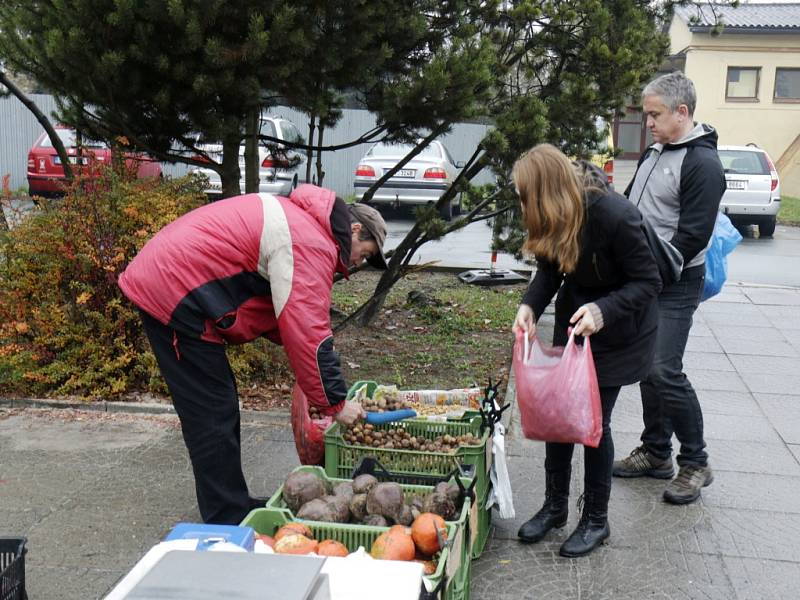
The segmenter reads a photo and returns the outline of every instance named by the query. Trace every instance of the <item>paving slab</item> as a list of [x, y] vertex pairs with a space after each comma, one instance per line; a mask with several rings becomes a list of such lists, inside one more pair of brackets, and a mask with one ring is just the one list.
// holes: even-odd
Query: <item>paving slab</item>
[[686, 348], [687, 352], [709, 353], [724, 354], [725, 352], [716, 337], [700, 337], [690, 336]]
[[689, 379], [696, 391], [711, 390], [737, 392], [745, 392], [749, 390], [737, 372], [724, 371], [720, 371], [698, 368], [688, 364], [684, 366], [684, 372]]
[[[714, 337], [720, 341], [735, 340], [755, 340], [761, 342], [786, 342], [788, 341], [784, 332], [776, 328], [769, 321], [769, 324], [738, 327], [732, 328], [730, 324], [716, 323], [707, 326]], [[761, 317], [761, 319], [766, 319], [766, 317]]]
[[[800, 351], [797, 346], [790, 342], [772, 341], [748, 338], [723, 338], [715, 340], [724, 352], [728, 354], [734, 354], [764, 356], [789, 357], [800, 359]], [[707, 340], [710, 338], [696, 338], [699, 340]], [[686, 344], [688, 349], [691, 344], [691, 339], [690, 344]], [[714, 351], [710, 349], [706, 351]]]
[[[718, 371], [735, 372], [736, 370], [729, 356], [722, 354], [713, 354], [690, 351], [684, 353], [683, 363], [686, 368], [698, 370], [711, 370]], [[693, 326], [692, 331], [695, 331]]]
[[765, 416], [752, 394], [748, 392], [738, 392], [705, 390], [701, 390], [696, 393], [704, 413], [714, 413], [730, 415], [747, 416]]
[[735, 304], [737, 305], [721, 305], [733, 310], [725, 312], [702, 312], [705, 323], [716, 333], [720, 330], [728, 329], [733, 327], [742, 328], [746, 330], [754, 329], [767, 328], [773, 325], [766, 316], [758, 310], [752, 310], [741, 314], [736, 309], [745, 307], [749, 305]]
[[[771, 357], [752, 355], [731, 355], [726, 358], [738, 373], [745, 374], [755, 373], [756, 374], [784, 376], [797, 376], [800, 372], [800, 363], [797, 359], [788, 357]], [[800, 393], [800, 388], [797, 388], [797, 392]]]
[[792, 288], [765, 288], [745, 288], [744, 293], [752, 304], [761, 305], [793, 306], [795, 307], [800, 306], [800, 290]]
[[[785, 443], [790, 444], [800, 444], [800, 395], [789, 395], [755, 394], [756, 398], [762, 409]], [[795, 392], [800, 391], [800, 387], [793, 389]]]
[[753, 372], [743, 372], [741, 376], [748, 389], [753, 393], [772, 394], [782, 394], [787, 395], [800, 393], [800, 375], [796, 371], [791, 374], [784, 374], [778, 377], [773, 373]]
[[738, 416], [709, 413], [704, 415], [704, 435], [707, 440], [722, 440], [745, 441], [780, 444], [782, 440], [778, 432], [771, 421], [767, 418], [762, 416], [752, 416], [745, 419]]
[[788, 449], [789, 449], [796, 458], [799, 464], [800, 462], [800, 444], [787, 444]]

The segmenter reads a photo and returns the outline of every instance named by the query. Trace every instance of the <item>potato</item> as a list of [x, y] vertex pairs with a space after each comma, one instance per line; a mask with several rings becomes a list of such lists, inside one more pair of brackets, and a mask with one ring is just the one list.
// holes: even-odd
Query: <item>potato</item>
[[353, 487], [351, 482], [343, 482], [333, 487], [333, 495], [343, 497], [348, 503], [354, 495]]
[[406, 526], [411, 526], [415, 518], [411, 506], [405, 505], [402, 510], [397, 521], [398, 524]]
[[439, 515], [446, 520], [453, 520], [456, 515], [456, 510], [453, 502], [447, 494], [442, 492], [434, 492], [426, 496], [422, 512], [431, 512]]
[[330, 509], [333, 515], [332, 521], [338, 523], [345, 523], [349, 522], [351, 514], [350, 515], [349, 503], [348, 499], [342, 496], [330, 495], [323, 498], [323, 499]]
[[388, 521], [384, 517], [380, 515], [368, 515], [364, 518], [363, 523], [364, 525], [385, 527], [389, 525]]
[[460, 492], [460, 489], [458, 485], [454, 480], [450, 482], [441, 482], [436, 485], [434, 489], [435, 492], [441, 492], [446, 494], [451, 500], [455, 504], [458, 500]]
[[284, 483], [282, 495], [284, 500], [289, 508], [294, 512], [298, 511], [301, 507], [312, 500], [319, 498], [326, 494], [325, 486], [322, 480], [312, 473], [303, 471], [295, 471], [288, 476]]
[[374, 476], [367, 474], [356, 477], [353, 481], [352, 487], [354, 494], [367, 494], [374, 486], [378, 484], [378, 480]]
[[381, 515], [395, 522], [399, 521], [405, 504], [403, 491], [399, 484], [392, 482], [384, 482], [378, 484], [371, 489], [367, 495], [367, 513]]
[[349, 504], [349, 510], [354, 521], [363, 521], [367, 515], [366, 502], [367, 494], [355, 494]]
[[297, 518], [307, 520], [318, 521], [335, 522], [335, 516], [333, 509], [330, 504], [321, 498], [317, 498], [306, 503], [301, 507], [297, 513]]

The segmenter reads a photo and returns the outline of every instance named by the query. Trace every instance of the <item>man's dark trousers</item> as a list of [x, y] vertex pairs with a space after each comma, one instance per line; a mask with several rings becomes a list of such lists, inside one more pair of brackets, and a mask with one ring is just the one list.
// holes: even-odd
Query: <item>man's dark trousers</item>
[[159, 322], [145, 313], [141, 313], [145, 330], [181, 422], [183, 437], [189, 453], [194, 473], [197, 499], [203, 522], [221, 524], [239, 524], [256, 503], [249, 495], [241, 464], [240, 418], [236, 383], [226, 355], [225, 346], [186, 336]]
[[706, 466], [708, 457], [703, 436], [703, 416], [696, 393], [683, 371], [683, 356], [693, 320], [693, 315], [698, 306], [704, 283], [705, 265], [685, 269], [679, 281], [665, 286], [658, 297], [659, 317], [656, 352], [651, 372], [640, 384], [643, 409], [644, 430], [641, 439], [647, 451], [663, 460], [670, 458], [672, 451], [671, 438], [674, 432], [680, 444], [680, 452], [676, 460], [680, 466], [691, 465]]

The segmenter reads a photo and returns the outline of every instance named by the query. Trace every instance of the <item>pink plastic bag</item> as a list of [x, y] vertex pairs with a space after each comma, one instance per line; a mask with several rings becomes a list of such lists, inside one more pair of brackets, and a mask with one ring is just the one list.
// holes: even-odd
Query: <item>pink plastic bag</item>
[[324, 431], [332, 422], [332, 417], [325, 417], [319, 420], [311, 418], [308, 411], [308, 402], [306, 397], [299, 386], [295, 384], [292, 395], [291, 414], [292, 425], [296, 448], [301, 464], [306, 465], [315, 465], [324, 466]]
[[592, 447], [598, 447], [602, 433], [602, 411], [598, 383], [589, 338], [585, 338], [582, 347], [575, 343], [574, 336], [571, 332], [566, 347], [545, 348], [536, 337], [531, 344], [523, 333], [518, 334], [513, 352], [513, 365], [516, 382], [516, 390], [523, 432], [526, 438], [549, 442], [576, 443]]

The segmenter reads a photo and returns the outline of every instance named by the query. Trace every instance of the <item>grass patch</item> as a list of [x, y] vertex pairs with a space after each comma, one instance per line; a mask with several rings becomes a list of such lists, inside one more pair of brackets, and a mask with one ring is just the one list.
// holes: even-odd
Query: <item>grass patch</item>
[[[394, 286], [374, 323], [366, 328], [351, 326], [336, 334], [336, 346], [342, 360], [342, 366], [348, 385], [357, 380], [369, 379], [406, 388], [444, 389], [487, 383], [490, 376], [495, 380], [506, 376], [513, 341], [510, 329], [524, 290], [522, 285], [487, 288], [464, 284], [454, 274], [424, 272], [408, 276]], [[350, 282], [337, 282], [333, 292], [333, 306], [343, 313], [349, 313], [369, 297], [378, 280], [378, 273], [363, 272], [355, 274]]]
[[[462, 283], [453, 273], [419, 272], [406, 277], [393, 287], [375, 321], [368, 327], [350, 326], [335, 334], [335, 343], [346, 382], [349, 386], [360, 380], [373, 380], [386, 385], [396, 385], [402, 389], [448, 389], [487, 384], [490, 377], [495, 381], [507, 379], [513, 341], [510, 328], [525, 289], [524, 285], [483, 288]], [[256, 410], [289, 405], [291, 388], [294, 379], [282, 351], [275, 346], [279, 364], [271, 364], [269, 376], [265, 376], [262, 384], [239, 388], [245, 406]], [[349, 281], [342, 280], [333, 285], [332, 300], [334, 326], [369, 298], [378, 281], [379, 274], [373, 271], [355, 273]]]
[[778, 222], [785, 225], [791, 225], [800, 226], [800, 198], [786, 196], [782, 196], [781, 201], [781, 206], [778, 215]]

